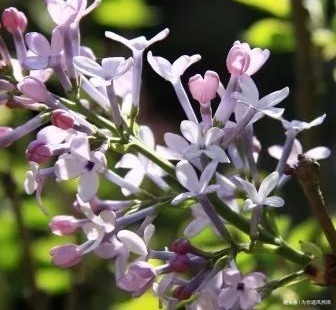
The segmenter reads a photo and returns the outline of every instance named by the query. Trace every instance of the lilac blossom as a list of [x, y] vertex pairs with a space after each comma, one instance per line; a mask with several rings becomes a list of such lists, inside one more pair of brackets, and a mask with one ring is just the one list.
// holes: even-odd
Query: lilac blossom
[[214, 174], [217, 167], [217, 162], [213, 161], [206, 166], [199, 179], [195, 170], [191, 164], [185, 160], [183, 160], [176, 164], [176, 176], [181, 185], [189, 191], [176, 196], [172, 201], [172, 205], [176, 205], [182, 202], [187, 199], [200, 195], [211, 193], [217, 191], [221, 185], [214, 184], [209, 186], [210, 181]]
[[238, 270], [233, 268], [229, 268], [224, 271], [224, 282], [226, 286], [221, 291], [218, 297], [218, 305], [226, 309], [234, 309], [237, 304], [241, 309], [246, 310], [254, 308], [257, 304], [261, 302], [261, 296], [257, 289], [261, 288], [266, 283], [266, 279], [265, 275], [259, 272], [254, 272], [249, 274], [243, 277]]
[[87, 136], [83, 135], [77, 135], [72, 141], [70, 148], [70, 153], [66, 153], [61, 155], [55, 164], [55, 171], [58, 181], [68, 180], [79, 177], [78, 193], [83, 201], [89, 201], [97, 193], [99, 184], [99, 173], [103, 173], [106, 168], [106, 159], [104, 154], [99, 151], [95, 151], [91, 152]]
[[273, 172], [264, 179], [260, 185], [258, 192], [256, 186], [251, 183], [239, 177], [236, 177], [236, 180], [238, 180], [243, 188], [246, 192], [249, 198], [245, 200], [243, 208], [246, 210], [250, 210], [260, 205], [264, 205], [274, 207], [282, 207], [284, 204], [284, 200], [280, 197], [276, 196], [272, 196], [268, 197], [269, 194], [275, 189], [277, 185], [279, 180], [279, 176], [278, 172]]

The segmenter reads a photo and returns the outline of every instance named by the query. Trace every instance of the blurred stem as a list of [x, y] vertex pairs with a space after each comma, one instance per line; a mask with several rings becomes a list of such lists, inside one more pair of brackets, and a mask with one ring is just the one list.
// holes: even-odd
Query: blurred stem
[[325, 201], [320, 188], [319, 177], [319, 164], [314, 160], [310, 158], [305, 157], [304, 155], [299, 155], [299, 163], [295, 169], [294, 173], [298, 180], [310, 205], [315, 216], [319, 222], [322, 229], [332, 249], [333, 253], [336, 253], [336, 231], [334, 226], [328, 213]]
[[[321, 95], [319, 91], [321, 88], [321, 81], [323, 83], [320, 71], [321, 66], [319, 57], [316, 49], [312, 41], [311, 26], [309, 13], [304, 6], [304, 2], [301, 0], [291, 0], [292, 16], [292, 20], [296, 45], [295, 52], [295, 71], [297, 87], [296, 96], [295, 100], [299, 117], [304, 120], [309, 120], [315, 117], [322, 105], [321, 102]], [[319, 135], [315, 129], [314, 133], [303, 134], [304, 141], [307, 147], [317, 144]]]
[[32, 256], [31, 244], [29, 234], [24, 224], [23, 216], [21, 211], [22, 207], [20, 198], [17, 191], [17, 186], [11, 174], [9, 172], [5, 173], [0, 173], [1, 181], [3, 185], [4, 192], [10, 201], [13, 211], [18, 228], [21, 241], [22, 249], [22, 264], [24, 268], [28, 289], [28, 297], [27, 297], [30, 308], [34, 310], [47, 309], [46, 301], [41, 298], [42, 296], [40, 291], [39, 293], [36, 283], [36, 274]]

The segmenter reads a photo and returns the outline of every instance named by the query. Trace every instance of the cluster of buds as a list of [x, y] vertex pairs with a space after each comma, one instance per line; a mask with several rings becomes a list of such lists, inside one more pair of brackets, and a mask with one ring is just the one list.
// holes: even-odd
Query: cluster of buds
[[[303, 153], [297, 134], [323, 123], [325, 114], [310, 122], [290, 121], [283, 118], [284, 109], [277, 106], [290, 94], [287, 87], [260, 98], [258, 89], [251, 76], [261, 68], [270, 55], [269, 51], [251, 47], [246, 43], [235, 41], [226, 58], [227, 69], [231, 76], [225, 88], [217, 73], [210, 71], [190, 77], [187, 91], [180, 78], [190, 66], [201, 59], [201, 55], [183, 56], [172, 62], [147, 52], [147, 61], [156, 73], [172, 84], [186, 117], [180, 124], [180, 133], [164, 133], [165, 145], [156, 145], [152, 130], [146, 125], [136, 126], [137, 116], [141, 112], [140, 99], [142, 68], [146, 64], [145, 51], [153, 44], [165, 39], [170, 31], [165, 29], [150, 39], [139, 37], [130, 40], [107, 30], [106, 37], [127, 46], [132, 52], [131, 58], [117, 57], [104, 58], [98, 63], [93, 51], [80, 43], [80, 21], [99, 4], [98, 0], [87, 6], [87, 0], [64, 1], [60, 0], [46, 0], [47, 9], [55, 25], [49, 41], [43, 34], [26, 31], [28, 27], [25, 15], [13, 7], [2, 12], [2, 31], [7, 30], [11, 35], [15, 44], [16, 57], [11, 56], [4, 41], [0, 35], [1, 70], [7, 73], [0, 80], [0, 103], [12, 108], [36, 111], [36, 116], [16, 128], [0, 127], [0, 147], [7, 147], [27, 134], [37, 131], [36, 139], [27, 146], [26, 157], [30, 167], [24, 185], [27, 194], [36, 194], [38, 204], [43, 208], [42, 197], [43, 184], [47, 181], [63, 182], [72, 179], [78, 179], [77, 191], [74, 195], [74, 215], [60, 215], [50, 219], [51, 232], [59, 236], [83, 233], [86, 239], [82, 244], [64, 244], [50, 250], [51, 260], [57, 267], [68, 268], [79, 264], [86, 254], [92, 253], [114, 262], [115, 280], [118, 287], [137, 297], [152, 288], [163, 305], [173, 310], [181, 300], [189, 300], [188, 309], [251, 309], [261, 301], [263, 287], [268, 285], [266, 277], [262, 272], [253, 272], [243, 277], [236, 264], [236, 256], [246, 250], [252, 255], [255, 242], [272, 244], [274, 248], [281, 248], [280, 254], [302, 265], [306, 264], [310, 258], [280, 241], [260, 223], [262, 208], [280, 208], [286, 203], [282, 198], [272, 193], [284, 185], [290, 177], [283, 172], [286, 165], [295, 166], [298, 154]], [[152, 249], [150, 241], [155, 232], [155, 220], [164, 205], [173, 208], [183, 207], [186, 201], [190, 207], [191, 218], [184, 230], [184, 239], [174, 241], [170, 248]], [[284, 128], [286, 138], [283, 146], [272, 146], [267, 150], [278, 161], [272, 172], [262, 180], [258, 162], [262, 145], [255, 135], [253, 126], [264, 117], [270, 117]], [[194, 246], [187, 240], [209, 227], [226, 243], [221, 251], [211, 252]], [[104, 200], [99, 198], [99, 182], [102, 178], [117, 185], [124, 196], [123, 200]], [[251, 237], [250, 245], [238, 244], [231, 235], [228, 222]], [[305, 153], [317, 159], [327, 158], [331, 152], [325, 147], [319, 147]], [[60, 94], [48, 90], [48, 79], [54, 75], [59, 82]], [[142, 181], [147, 177], [161, 194], [154, 197]], [[106, 160], [108, 153], [118, 154], [119, 160], [115, 166]], [[201, 120], [191, 105], [190, 96], [199, 103]], [[87, 94], [89, 99], [73, 98], [73, 89]], [[153, 266], [149, 259], [159, 259], [163, 265]], [[126, 176], [120, 177], [122, 169], [127, 170]], [[213, 114], [214, 101], [219, 102]]]

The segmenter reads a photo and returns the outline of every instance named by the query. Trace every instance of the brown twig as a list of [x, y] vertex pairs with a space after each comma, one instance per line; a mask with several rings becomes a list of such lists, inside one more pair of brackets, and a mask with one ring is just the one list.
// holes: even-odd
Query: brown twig
[[320, 188], [319, 177], [319, 165], [316, 160], [306, 157], [303, 155], [299, 155], [299, 163], [294, 170], [294, 174], [297, 178], [311, 207], [313, 212], [320, 224], [333, 252], [336, 253], [336, 232], [335, 228], [327, 211], [327, 207]]

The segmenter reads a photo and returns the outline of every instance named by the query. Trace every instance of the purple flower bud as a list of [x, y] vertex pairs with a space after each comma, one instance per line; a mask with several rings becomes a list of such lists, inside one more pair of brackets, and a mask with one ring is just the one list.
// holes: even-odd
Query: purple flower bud
[[39, 140], [33, 140], [28, 146], [25, 153], [27, 161], [32, 161], [40, 164], [46, 162], [53, 156], [52, 152], [45, 142], [43, 142]]
[[186, 254], [191, 252], [193, 248], [189, 241], [186, 239], [177, 239], [171, 244], [170, 249], [172, 251], [178, 254], [182, 254], [180, 255]]
[[191, 262], [189, 257], [185, 255], [175, 254], [177, 255], [172, 256], [169, 261], [169, 265], [172, 271], [178, 272], [182, 272], [181, 273], [189, 271], [191, 267]]
[[15, 86], [10, 82], [4, 79], [0, 79], [0, 90], [13, 91], [15, 88]]
[[80, 228], [80, 220], [78, 220], [72, 216], [67, 216], [59, 215], [61, 216], [56, 216], [52, 218], [51, 223], [50, 221], [49, 226], [52, 232], [56, 235], [62, 236], [63, 235], [70, 235], [74, 233], [79, 226]]
[[80, 250], [78, 246], [74, 244], [68, 244], [64, 245], [55, 247], [50, 250], [50, 254], [52, 257], [52, 261], [54, 265], [63, 268], [69, 268], [76, 265], [81, 261], [82, 257]]
[[75, 121], [72, 115], [66, 111], [61, 109], [58, 109], [52, 112], [51, 121], [53, 125], [64, 130], [65, 130], [69, 129], [73, 127]]
[[127, 274], [120, 278], [117, 283], [118, 287], [129, 292], [131, 292], [133, 297], [137, 297], [143, 294], [151, 285], [156, 275], [155, 271], [151, 264], [143, 261], [138, 261], [131, 264], [128, 270]]
[[43, 102], [47, 100], [49, 94], [47, 89], [45, 85], [39, 80], [38, 79], [31, 76], [27, 76], [20, 81], [17, 86], [18, 88], [22, 93], [28, 97], [33, 99], [39, 102]]
[[12, 7], [5, 9], [2, 14], [2, 22], [4, 27], [11, 33], [17, 30], [24, 32], [26, 28], [27, 24], [27, 19], [24, 13], [20, 11], [13, 7]]
[[185, 300], [189, 299], [192, 295], [192, 291], [186, 286], [179, 286], [175, 288], [172, 294], [173, 297], [180, 300]]

